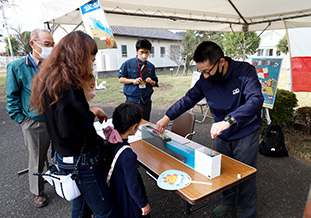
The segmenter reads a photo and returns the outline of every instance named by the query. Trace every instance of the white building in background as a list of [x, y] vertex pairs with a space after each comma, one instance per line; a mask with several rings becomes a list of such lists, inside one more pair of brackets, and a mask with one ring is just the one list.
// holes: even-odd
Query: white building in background
[[165, 70], [169, 70], [171, 68], [175, 68], [181, 63], [180, 48], [180, 44], [182, 37], [178, 34], [176, 34], [166, 29], [152, 29], [140, 28], [118, 27], [111, 27], [114, 36], [117, 44], [117, 49], [111, 49], [99, 50], [99, 51], [96, 57], [96, 71], [99, 72], [99, 77], [116, 75], [118, 70], [123, 63], [127, 60], [136, 56], [136, 47], [135, 47], [137, 40], [144, 38], [148, 39], [152, 44], [152, 46], [148, 60], [155, 65], [157, 71]]
[[[109, 49], [99, 50], [96, 56], [95, 69], [98, 73], [99, 78], [105, 77], [116, 76], [120, 67], [126, 60], [136, 56], [136, 49], [135, 45], [137, 40], [145, 38], [149, 40], [152, 44], [152, 48], [148, 60], [155, 65], [157, 72], [164, 70], [170, 70], [173, 68], [177, 68], [179, 64], [184, 65], [181, 62], [181, 47], [180, 43], [182, 39], [182, 35], [166, 29], [137, 28], [125, 27], [116, 27], [112, 26], [111, 28], [117, 44], [117, 48]], [[74, 26], [70, 26], [62, 25], [62, 28], [58, 28], [53, 32], [53, 36], [56, 43], [65, 35], [73, 30]], [[79, 30], [84, 31], [83, 25], [76, 29]]]
[[282, 63], [281, 70], [286, 70], [287, 72], [290, 68], [290, 60], [289, 53], [285, 54], [277, 51], [277, 47], [276, 46], [279, 42], [284, 36], [286, 32], [284, 31], [286, 30], [281, 30], [275, 31], [277, 30], [270, 30], [272, 31], [267, 31], [262, 34], [260, 38], [261, 38], [260, 44], [256, 54], [255, 54], [249, 57], [251, 58], [266, 57], [273, 58], [283, 58]]

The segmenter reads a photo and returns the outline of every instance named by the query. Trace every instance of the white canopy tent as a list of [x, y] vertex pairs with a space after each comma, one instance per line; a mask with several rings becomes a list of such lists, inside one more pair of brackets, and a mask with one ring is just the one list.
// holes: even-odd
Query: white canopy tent
[[[311, 0], [218, 0], [193, 0], [193, 1], [179, 0], [99, 0], [110, 26], [138, 27], [145, 28], [160, 28], [180, 30], [226, 31], [240, 32], [284, 29], [302, 27], [311, 27]], [[43, 21], [49, 25], [52, 24], [57, 26], [62, 24], [69, 25], [78, 25], [82, 24], [82, 19], [78, 8], [90, 0], [38, 0], [41, 8]], [[267, 117], [268, 121], [271, 118]]]
[[[244, 0], [196, 0], [192, 1], [178, 0], [100, 0], [100, 3], [106, 15], [108, 22], [111, 26], [139, 27], [148, 28], [159, 28], [185, 30], [224, 31], [234, 31], [238, 32], [247, 31], [261, 31], [267, 29], [285, 29], [284, 21], [286, 24], [287, 28], [302, 27], [311, 27], [311, 0], [262, 0], [258, 1]], [[82, 21], [78, 7], [90, 1], [88, 0], [37, 0], [41, 9], [43, 21], [53, 24], [79, 25]]]

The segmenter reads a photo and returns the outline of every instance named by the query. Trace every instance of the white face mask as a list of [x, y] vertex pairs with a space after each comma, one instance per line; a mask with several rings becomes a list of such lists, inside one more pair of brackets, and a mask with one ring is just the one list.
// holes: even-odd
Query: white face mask
[[93, 91], [88, 91], [86, 94], [86, 98], [89, 103], [96, 95], [96, 94], [95, 90], [91, 90]]
[[148, 55], [146, 54], [138, 54], [138, 59], [139, 59], [143, 62], [144, 62], [148, 59]]
[[51, 54], [53, 47], [43, 47], [39, 45], [34, 41], [35, 44], [41, 48], [41, 53], [39, 53], [35, 48], [34, 51], [43, 59], [45, 59]]

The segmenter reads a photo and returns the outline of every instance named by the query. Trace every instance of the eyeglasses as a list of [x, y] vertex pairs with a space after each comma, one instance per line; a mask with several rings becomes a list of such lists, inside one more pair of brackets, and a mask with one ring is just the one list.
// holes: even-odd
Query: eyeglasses
[[50, 42], [46, 41], [44, 42], [37, 40], [32, 40], [36, 42], [37, 42], [45, 47], [54, 47], [55, 43], [54, 42]]
[[209, 75], [210, 77], [210, 73], [216, 65], [220, 60], [220, 58], [219, 58], [212, 67], [209, 71], [205, 70], [201, 71], [197, 69], [198, 72]]

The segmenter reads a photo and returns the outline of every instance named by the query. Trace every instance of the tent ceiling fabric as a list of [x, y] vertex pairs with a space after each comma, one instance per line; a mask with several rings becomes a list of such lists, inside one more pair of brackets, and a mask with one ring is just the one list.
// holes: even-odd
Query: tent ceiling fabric
[[[284, 21], [286, 21], [288, 28], [301, 27], [311, 27], [311, 0], [262, 0], [258, 1], [244, 0], [196, 0], [192, 1], [178, 0], [109, 0], [100, 0], [101, 5], [105, 12], [108, 22], [112, 26], [138, 27], [192, 30], [219, 31], [231, 31], [231, 27], [235, 32], [243, 31], [243, 27], [246, 23], [249, 31], [261, 31], [268, 27], [268, 29], [284, 29]], [[88, 2], [88, 0], [40, 0], [43, 10], [43, 20], [50, 23], [63, 24], [72, 24], [77, 25], [82, 21], [80, 11], [76, 9], [81, 5]]]

